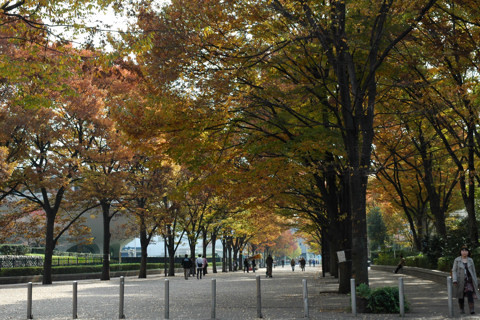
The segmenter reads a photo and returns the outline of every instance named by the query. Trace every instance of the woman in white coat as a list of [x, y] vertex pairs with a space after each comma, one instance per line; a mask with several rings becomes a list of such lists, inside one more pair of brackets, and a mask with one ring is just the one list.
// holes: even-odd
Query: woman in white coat
[[460, 256], [454, 260], [452, 271], [452, 277], [454, 286], [453, 291], [454, 297], [458, 298], [459, 305], [461, 313], [465, 313], [464, 308], [464, 302], [465, 296], [467, 297], [470, 313], [475, 315], [474, 306], [474, 298], [477, 298], [478, 294], [478, 282], [475, 268], [473, 260], [470, 256], [470, 252], [467, 246], [463, 246], [460, 252]]

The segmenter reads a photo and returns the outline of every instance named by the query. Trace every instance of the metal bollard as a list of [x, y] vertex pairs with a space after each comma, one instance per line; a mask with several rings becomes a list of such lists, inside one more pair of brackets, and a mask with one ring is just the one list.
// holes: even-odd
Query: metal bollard
[[78, 285], [77, 281], [73, 281], [73, 319], [77, 319], [78, 318], [77, 309], [77, 285]]
[[169, 319], [169, 279], [165, 279], [165, 300], [164, 317], [165, 319]]
[[262, 318], [261, 305], [261, 289], [260, 276], [256, 276], [257, 297], [257, 318]]
[[216, 319], [216, 279], [212, 279], [212, 304], [211, 315], [211, 319]]
[[357, 315], [356, 304], [356, 292], [355, 279], [351, 278], [353, 279], [350, 279], [351, 289], [351, 301], [352, 313], [355, 317]]
[[27, 319], [33, 319], [32, 310], [32, 282], [28, 282], [27, 287]]
[[308, 297], [307, 284], [307, 280], [305, 279], [303, 279], [303, 292], [304, 310], [304, 318], [309, 318], [309, 314]]
[[404, 286], [403, 277], [400, 277], [399, 280], [399, 300], [400, 316], [403, 317], [404, 317], [405, 313], [404, 294]]
[[120, 291], [119, 310], [119, 319], [125, 319], [124, 310], [124, 278], [122, 275], [120, 278]]
[[448, 303], [449, 317], [453, 317], [454, 316], [453, 307], [453, 293], [452, 282], [452, 278], [453, 277], [449, 276], [447, 278], [447, 287], [448, 299]]

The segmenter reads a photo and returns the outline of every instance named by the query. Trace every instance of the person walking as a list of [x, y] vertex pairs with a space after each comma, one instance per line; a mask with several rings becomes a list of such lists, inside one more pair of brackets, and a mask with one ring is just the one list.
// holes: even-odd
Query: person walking
[[303, 257], [302, 257], [299, 262], [301, 267], [301, 270], [304, 271], [305, 271], [306, 261]]
[[202, 279], [203, 271], [203, 267], [204, 261], [201, 254], [199, 254], [197, 259], [196, 260], [196, 265], [197, 279]]
[[188, 254], [185, 254], [185, 258], [183, 259], [181, 263], [184, 270], [184, 274], [185, 280], [188, 280], [190, 272], [191, 266], [192, 268], [192, 263], [190, 257], [189, 259]]
[[464, 302], [465, 296], [467, 297], [470, 313], [471, 314], [475, 314], [474, 307], [474, 298], [478, 298], [478, 281], [473, 259], [470, 256], [470, 251], [467, 246], [462, 246], [460, 252], [460, 256], [455, 259], [453, 265], [452, 272], [453, 286], [454, 284], [453, 293], [458, 300], [459, 306], [461, 314], [465, 313], [464, 308]]
[[244, 261], [244, 274], [246, 270], [247, 273], [249, 273], [249, 263], [248, 258], [245, 258]]
[[207, 273], [208, 262], [206, 257], [207, 256], [203, 255], [203, 275], [205, 276]]
[[267, 269], [266, 273], [266, 277], [268, 277], [272, 278], [273, 263], [273, 259], [270, 254], [269, 254], [266, 260]]
[[295, 259], [291, 259], [291, 262], [290, 262], [292, 270], [293, 272], [295, 269]]
[[256, 266], [256, 262], [255, 259], [253, 259], [251, 264], [253, 273], [255, 273]]
[[402, 256], [404, 255], [400, 255], [400, 260], [394, 272], [394, 273], [398, 273], [399, 270], [402, 269], [405, 264], [406, 261], [404, 257]]

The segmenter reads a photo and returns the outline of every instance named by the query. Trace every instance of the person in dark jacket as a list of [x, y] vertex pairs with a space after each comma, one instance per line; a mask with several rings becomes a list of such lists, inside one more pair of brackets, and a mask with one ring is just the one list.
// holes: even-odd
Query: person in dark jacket
[[246, 271], [248, 274], [249, 270], [249, 263], [248, 258], [245, 258], [244, 261], [244, 267], [243, 265], [244, 269], [244, 273]]
[[267, 269], [266, 276], [272, 278], [273, 262], [273, 258], [269, 254], [267, 258], [266, 261]]
[[183, 259], [181, 263], [184, 270], [184, 274], [185, 280], [189, 280], [188, 279], [190, 273], [190, 270], [192, 266], [192, 262], [190, 258], [189, 259], [188, 254], [185, 254], [185, 258]]

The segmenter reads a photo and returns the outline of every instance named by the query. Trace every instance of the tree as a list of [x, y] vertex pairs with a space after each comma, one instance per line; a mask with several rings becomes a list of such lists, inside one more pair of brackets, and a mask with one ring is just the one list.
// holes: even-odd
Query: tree
[[[342, 144], [330, 145], [335, 156], [344, 160], [343, 182], [350, 197], [345, 205], [352, 222], [352, 259], [357, 283], [368, 283], [367, 262], [365, 198], [374, 131], [373, 122], [377, 92], [378, 71], [393, 48], [411, 32], [436, 1], [432, 0], [427, 2], [412, 1], [407, 5], [394, 1], [378, 3], [373, 7], [371, 2], [363, 1], [350, 4], [340, 1], [317, 4], [285, 1], [221, 2], [204, 5], [195, 1], [175, 1], [156, 16], [146, 11], [140, 20], [144, 30], [158, 30], [151, 38], [153, 43], [141, 62], [146, 64], [157, 85], [179, 91], [181, 95], [188, 95], [186, 88], [195, 87], [193, 110], [198, 110], [190, 129], [209, 128], [221, 133], [224, 128], [244, 131], [242, 146], [250, 142], [253, 150], [261, 144], [274, 148], [273, 155], [283, 145], [287, 155], [293, 156], [293, 151], [303, 151], [302, 145], [314, 146], [309, 138], [309, 134], [325, 127], [327, 132], [336, 130]], [[308, 151], [295, 156], [308, 164], [318, 162], [310, 160]], [[185, 85], [175, 86], [180, 77]]]
[[379, 207], [372, 208], [367, 216], [367, 226], [370, 243], [370, 249], [371, 251], [380, 249], [384, 247], [387, 239], [387, 229], [383, 220], [381, 212]]
[[[85, 112], [86, 108], [95, 109], [99, 102], [98, 97], [103, 95], [91, 85], [91, 80], [82, 70], [77, 59], [80, 54], [87, 58], [91, 53], [85, 51], [81, 52], [70, 48], [70, 56], [64, 56], [53, 50], [48, 50], [28, 60], [30, 69], [23, 77], [12, 77], [12, 84], [16, 87], [17, 95], [4, 106], [8, 116], [5, 120], [9, 125], [2, 126], [3, 136], [7, 138], [10, 155], [17, 165], [4, 192], [29, 201], [45, 212], [45, 255], [43, 284], [51, 284], [51, 262], [53, 251], [58, 240], [81, 216], [90, 207], [87, 205], [70, 216], [66, 215], [66, 211], [61, 212], [63, 200], [79, 176], [80, 152], [88, 147], [88, 142], [82, 139], [84, 133], [82, 124], [88, 116]], [[33, 45], [25, 52], [29, 53], [39, 49]], [[68, 82], [58, 81], [61, 77], [67, 78]], [[16, 54], [23, 54], [19, 49]], [[58, 231], [56, 226], [62, 226]], [[62, 215], [68, 220], [63, 220]]]

